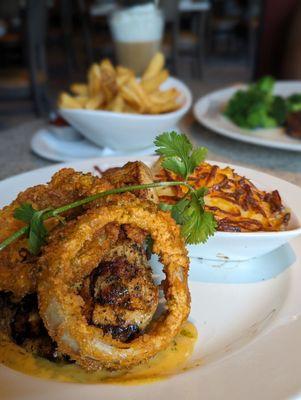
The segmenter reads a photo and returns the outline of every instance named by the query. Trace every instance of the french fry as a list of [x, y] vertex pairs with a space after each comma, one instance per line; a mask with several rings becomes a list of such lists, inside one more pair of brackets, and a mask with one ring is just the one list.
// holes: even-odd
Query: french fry
[[117, 85], [119, 89], [128, 82], [131, 78], [135, 78], [135, 75], [133, 71], [132, 70], [122, 66], [117, 66], [116, 69], [116, 79]]
[[162, 84], [169, 76], [168, 70], [163, 68], [165, 60], [163, 53], [157, 53], [150, 62], [141, 80], [137, 79], [132, 69], [121, 66], [114, 67], [109, 59], [105, 59], [99, 63], [92, 64], [87, 73], [87, 83], [74, 83], [70, 86], [70, 90], [73, 95], [63, 92], [60, 94], [58, 103], [60, 108], [68, 108], [94, 110], [102, 109], [117, 112], [149, 114], [158, 114], [173, 111], [179, 108], [180, 104], [178, 99], [180, 94], [178, 90], [174, 88], [166, 90], [160, 90]]
[[113, 66], [110, 61], [111, 60], [105, 59], [100, 64], [101, 83], [102, 89], [104, 93], [105, 99], [109, 103], [116, 95], [118, 91], [118, 89], [116, 79], [116, 72]]
[[124, 85], [121, 89], [121, 95], [125, 101], [135, 107], [136, 106], [140, 107], [140, 100], [136, 93], [132, 91], [130, 87], [128, 85]]
[[170, 112], [174, 111], [180, 108], [181, 106], [180, 104], [173, 100], [170, 101], [163, 104], [152, 104], [149, 109], [149, 113], [152, 114], [158, 114]]
[[95, 110], [100, 107], [103, 103], [104, 101], [104, 97], [102, 93], [99, 93], [99, 94], [93, 97], [91, 97], [85, 105], [85, 108], [91, 110]]
[[147, 113], [148, 110], [150, 106], [150, 101], [149, 103], [148, 97], [141, 85], [135, 80], [137, 79], [132, 78], [126, 85], [121, 88], [121, 94], [125, 100], [133, 106], [138, 109], [140, 113]]
[[93, 64], [90, 68], [88, 72], [88, 90], [89, 96], [93, 97], [97, 95], [101, 90], [101, 77], [100, 66], [97, 64]]
[[142, 79], [141, 84], [144, 89], [147, 93], [151, 93], [158, 89], [163, 82], [169, 77], [169, 72], [165, 69], [161, 71], [156, 75], [151, 78], [147, 79]]
[[88, 94], [88, 85], [83, 83], [72, 83], [70, 87], [70, 91], [74, 94], [80, 96], [87, 96]]
[[120, 94], [118, 94], [108, 105], [107, 109], [114, 112], [123, 112], [125, 105], [125, 104], [124, 100]]
[[176, 100], [180, 95], [180, 93], [177, 89], [173, 88], [172, 88], [165, 91], [158, 91], [154, 92], [149, 95], [149, 100], [150, 98], [151, 103], [156, 104], [164, 104], [164, 103]]
[[58, 100], [59, 108], [75, 109], [82, 108], [80, 103], [73, 97], [67, 93], [66, 92], [62, 92], [59, 97], [59, 102]]
[[76, 96], [75, 99], [81, 106], [81, 107], [85, 107], [85, 106], [89, 100], [89, 97], [87, 96]]
[[154, 55], [154, 56], [151, 60], [146, 70], [142, 76], [142, 80], [150, 79], [159, 74], [159, 72], [163, 69], [165, 62], [165, 58], [163, 54], [164, 53], [159, 52]]
[[128, 76], [134, 77], [135, 75], [133, 70], [129, 68], [119, 65], [116, 68], [116, 73], [117, 77], [121, 77], [125, 75]]
[[130, 104], [125, 103], [123, 111], [125, 113], [136, 114], [139, 112], [134, 108], [129, 105]]

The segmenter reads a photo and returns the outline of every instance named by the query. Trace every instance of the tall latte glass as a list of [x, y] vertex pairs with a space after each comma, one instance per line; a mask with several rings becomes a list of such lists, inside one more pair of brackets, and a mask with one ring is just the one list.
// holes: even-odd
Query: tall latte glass
[[129, 68], [133, 69], [138, 76], [142, 74], [152, 57], [159, 49], [161, 44], [163, 29], [163, 17], [161, 11], [153, 4], [145, 4], [147, 5], [134, 6], [129, 8], [121, 9], [113, 13], [110, 19], [110, 25], [116, 52], [118, 63]]

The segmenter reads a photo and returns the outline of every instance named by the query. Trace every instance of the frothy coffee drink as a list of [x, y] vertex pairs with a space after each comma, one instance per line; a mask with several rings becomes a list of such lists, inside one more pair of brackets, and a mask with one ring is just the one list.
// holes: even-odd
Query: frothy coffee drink
[[115, 46], [118, 63], [134, 70], [137, 75], [141, 75], [149, 63], [154, 54], [159, 50], [161, 42], [163, 30], [163, 18], [161, 13], [153, 3], [141, 6], [137, 6], [115, 12], [111, 18], [110, 23], [111, 30]]

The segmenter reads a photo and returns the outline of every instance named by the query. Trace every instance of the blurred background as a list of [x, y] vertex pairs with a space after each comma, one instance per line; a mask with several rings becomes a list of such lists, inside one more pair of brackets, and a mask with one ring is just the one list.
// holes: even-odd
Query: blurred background
[[[150, 1], [54, 0], [1, 0], [0, 5], [0, 131], [31, 119], [36, 116], [47, 116], [51, 110], [55, 108], [58, 92], [67, 89], [71, 82], [86, 80], [86, 71], [92, 62], [108, 56], [116, 62], [116, 49], [119, 57], [126, 57], [131, 48], [121, 49], [117, 47], [120, 22], [113, 18], [119, 8], [145, 3]], [[279, 79], [301, 79], [301, 1], [296, 0], [162, 0], [155, 2], [160, 8], [163, 31], [159, 39], [160, 45], [167, 58], [167, 65], [172, 74], [187, 82], [200, 81], [206, 93], [206, 87], [222, 87], [236, 82], [249, 81], [269, 73]], [[146, 49], [144, 44], [141, 49]]]

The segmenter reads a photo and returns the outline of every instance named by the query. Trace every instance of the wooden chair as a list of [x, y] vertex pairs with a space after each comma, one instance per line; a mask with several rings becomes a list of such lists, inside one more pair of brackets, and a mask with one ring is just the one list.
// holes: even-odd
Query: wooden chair
[[170, 29], [171, 37], [171, 41], [170, 45], [171, 49], [171, 69], [173, 73], [177, 74], [179, 65], [179, 40], [180, 30], [179, 7], [179, 0], [160, 0], [160, 7], [164, 14], [165, 23], [167, 29]]
[[[39, 0], [27, 0], [22, 11], [17, 0], [9, 0], [11, 1], [1, 3], [0, 10], [0, 16], [7, 18], [19, 15], [23, 15], [23, 29], [20, 35], [19, 39], [24, 46], [25, 69], [20, 68], [11, 72], [2, 78], [2, 85], [0, 80], [0, 94], [2, 98], [19, 98], [30, 97], [33, 101], [35, 111], [37, 115], [42, 115], [47, 114], [49, 107], [46, 84], [47, 84], [47, 71], [46, 66], [45, 43], [47, 20], [46, 5], [45, 1]], [[5, 36], [0, 39], [0, 42], [5, 42]]]

